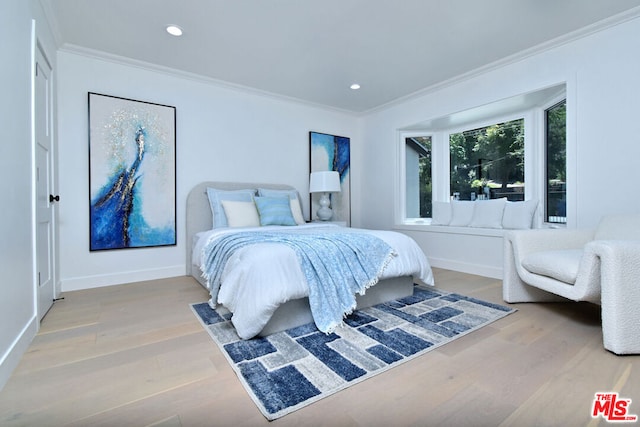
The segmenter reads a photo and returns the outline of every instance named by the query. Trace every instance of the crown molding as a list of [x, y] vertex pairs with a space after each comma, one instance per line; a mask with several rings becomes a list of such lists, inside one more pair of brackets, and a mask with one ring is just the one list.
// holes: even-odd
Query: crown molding
[[65, 43], [59, 49], [60, 52], [66, 52], [90, 58], [141, 69], [197, 82], [221, 88], [233, 90], [252, 95], [259, 96], [282, 102], [295, 103], [307, 107], [331, 111], [337, 113], [353, 116], [358, 114], [353, 111], [311, 102], [297, 98], [279, 94], [210, 77], [148, 62], [118, 55], [73, 44]]

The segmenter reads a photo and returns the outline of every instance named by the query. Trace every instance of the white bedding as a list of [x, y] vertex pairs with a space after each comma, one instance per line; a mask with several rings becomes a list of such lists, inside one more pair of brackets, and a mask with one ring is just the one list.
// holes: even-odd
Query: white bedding
[[[228, 261], [223, 272], [217, 301], [211, 303], [222, 304], [233, 313], [232, 321], [239, 336], [244, 339], [251, 338], [260, 332], [280, 305], [290, 300], [309, 296], [309, 288], [294, 250], [285, 245], [274, 243], [264, 243], [245, 247], [237, 251]], [[391, 231], [344, 228], [344, 232], [355, 231], [360, 232], [365, 231], [382, 239], [395, 249], [397, 254], [386, 267], [380, 279], [404, 276], [413, 276], [426, 284], [433, 285], [433, 277], [431, 268], [424, 254], [415, 241], [404, 234]], [[288, 232], [312, 228], [337, 227], [333, 224], [313, 223], [294, 227], [272, 226], [245, 228], [229, 228], [215, 229], [198, 233], [194, 244], [192, 260], [198, 265], [201, 261], [203, 248], [207, 242], [220, 236], [238, 231], [267, 231], [280, 230]]]

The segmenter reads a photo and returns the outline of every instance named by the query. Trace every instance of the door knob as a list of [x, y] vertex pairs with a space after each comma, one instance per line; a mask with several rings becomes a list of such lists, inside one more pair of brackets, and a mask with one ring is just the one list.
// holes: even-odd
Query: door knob
[[60, 198], [59, 195], [55, 195], [55, 196], [50, 194], [49, 199], [50, 203], [57, 202], [59, 202]]

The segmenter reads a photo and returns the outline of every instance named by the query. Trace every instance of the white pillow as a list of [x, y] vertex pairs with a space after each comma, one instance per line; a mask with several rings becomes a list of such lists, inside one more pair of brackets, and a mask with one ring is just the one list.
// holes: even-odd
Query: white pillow
[[494, 228], [502, 228], [503, 215], [507, 198], [499, 198], [501, 199], [484, 200], [476, 201], [472, 219], [469, 225], [471, 227]]
[[504, 211], [502, 227], [506, 229], [529, 229], [532, 227], [533, 217], [538, 204], [538, 200], [529, 200], [525, 201], [513, 202], [507, 201]]
[[444, 202], [432, 201], [432, 216], [431, 225], [449, 225], [452, 215], [452, 208], [450, 202]]
[[298, 198], [292, 199], [294, 198], [290, 198], [290, 206], [293, 217], [296, 223], [299, 225], [305, 224], [305, 220], [302, 213], [301, 209], [300, 202]]
[[453, 226], [468, 226], [472, 219], [474, 211], [475, 202], [471, 201], [461, 201], [453, 200], [451, 203], [452, 211], [452, 215], [451, 220], [448, 225]]
[[229, 227], [256, 227], [260, 226], [260, 218], [254, 202], [222, 200], [221, 202], [226, 216]]

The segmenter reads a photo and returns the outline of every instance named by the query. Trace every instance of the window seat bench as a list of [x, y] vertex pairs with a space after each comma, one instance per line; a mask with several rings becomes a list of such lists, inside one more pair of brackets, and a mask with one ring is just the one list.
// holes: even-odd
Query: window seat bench
[[433, 202], [432, 206], [433, 210], [432, 219], [417, 220], [396, 225], [394, 229], [410, 236], [420, 245], [433, 267], [448, 269], [502, 280], [503, 270], [503, 238], [507, 230], [518, 229], [528, 229], [532, 227], [534, 215], [538, 205], [537, 201], [510, 202], [505, 199], [493, 199], [491, 200], [469, 201]]

